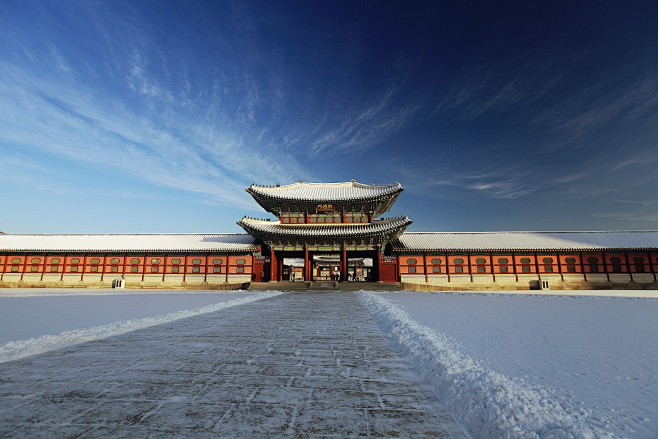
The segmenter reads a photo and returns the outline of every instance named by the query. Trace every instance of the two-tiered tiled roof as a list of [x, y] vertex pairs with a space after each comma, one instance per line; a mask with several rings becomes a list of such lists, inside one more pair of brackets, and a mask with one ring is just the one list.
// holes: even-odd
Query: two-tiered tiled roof
[[546, 251], [554, 250], [567, 251], [614, 250], [645, 250], [658, 248], [658, 231], [617, 231], [615, 232], [470, 232], [454, 233], [450, 232], [440, 233], [404, 233], [392, 244], [396, 250], [445, 251]]
[[245, 234], [54, 234], [50, 235], [40, 234], [1, 234], [0, 239], [0, 251], [15, 252], [35, 251], [40, 252], [160, 252], [168, 251], [175, 252], [249, 252], [258, 251], [259, 247], [252, 236]]

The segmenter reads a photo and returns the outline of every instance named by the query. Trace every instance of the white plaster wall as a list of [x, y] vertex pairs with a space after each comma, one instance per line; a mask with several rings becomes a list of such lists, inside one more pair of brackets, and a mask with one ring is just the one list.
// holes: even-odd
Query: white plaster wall
[[602, 273], [587, 273], [586, 276], [586, 280], [589, 282], [608, 282], [608, 279], [606, 274]]
[[497, 283], [504, 284], [515, 284], [516, 282], [516, 276], [512, 274], [496, 274], [495, 276], [495, 280]]
[[631, 280], [631, 275], [628, 273], [611, 273], [610, 275], [609, 273], [610, 281], [613, 282], [618, 282], [623, 283], [632, 281]]
[[634, 282], [643, 283], [650, 283], [655, 281], [653, 274], [649, 273], [632, 273], [632, 278]]
[[[209, 284], [221, 284], [225, 283], [226, 279], [226, 274], [221, 274], [223, 275], [208, 275], [206, 281]], [[229, 278], [230, 280], [230, 275]]]
[[567, 273], [563, 275], [563, 277], [565, 282], [583, 282], [584, 280], [584, 275], [581, 273]]
[[251, 278], [252, 277], [248, 274], [242, 274], [238, 275], [234, 274], [229, 274], [229, 283], [241, 283], [250, 282]]
[[424, 284], [425, 282], [425, 276], [423, 275], [414, 275], [405, 274], [401, 275], [401, 280], [402, 282], [411, 283]]
[[494, 279], [493, 275], [489, 274], [473, 274], [473, 283], [482, 284], [489, 284], [493, 283]]

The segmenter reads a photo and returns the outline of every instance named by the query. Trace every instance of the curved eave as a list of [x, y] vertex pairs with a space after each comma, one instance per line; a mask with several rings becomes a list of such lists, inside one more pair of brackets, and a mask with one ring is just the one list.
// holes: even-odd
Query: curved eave
[[334, 202], [338, 203], [353, 202], [374, 202], [387, 200], [403, 191], [403, 187], [396, 190], [371, 196], [344, 198], [324, 198], [316, 197], [318, 198], [303, 197], [297, 198], [279, 197], [268, 194], [264, 194], [252, 191], [250, 187], [246, 189], [255, 199], [261, 198], [259, 199], [271, 201], [293, 203], [321, 203]]
[[184, 248], [119, 248], [115, 249], [93, 248], [64, 248], [60, 249], [44, 248], [32, 248], [24, 249], [20, 248], [12, 249], [1, 249], [0, 252], [11, 253], [24, 253], [28, 252], [33, 253], [166, 253], [246, 253], [260, 250], [258, 246], [252, 246], [248, 248]]
[[329, 237], [354, 237], [383, 236], [402, 231], [413, 222], [405, 216], [404, 217], [382, 220], [367, 224], [359, 225], [339, 225], [335, 224], [321, 225], [283, 225], [276, 221], [267, 221], [255, 220], [244, 218], [236, 224], [239, 225], [249, 233], [256, 236], [285, 236], [298, 238]]
[[633, 252], [654, 251], [658, 250], [658, 231], [605, 231], [603, 232], [438, 232], [418, 232], [406, 233], [393, 242], [393, 248], [398, 251], [493, 252], [615, 252]]
[[17, 252], [22, 253], [28, 252], [51, 253], [157, 253], [166, 252], [177, 253], [186, 252], [209, 253], [241, 253], [258, 251], [259, 247], [251, 236], [242, 234], [99, 234], [97, 235], [3, 235], [0, 239], [0, 252], [5, 253]]
[[405, 247], [393, 246], [393, 250], [399, 252], [409, 251], [428, 252], [514, 252], [597, 252], [601, 251], [610, 252], [614, 251], [617, 252], [658, 251], [657, 247], [608, 247], [586, 248], [510, 248], [450, 248], [435, 248]]
[[[296, 184], [275, 188], [252, 185], [245, 190], [266, 210], [273, 213], [271, 207], [271, 203], [317, 203], [343, 203], [384, 202], [393, 198], [405, 189], [399, 183], [388, 186], [379, 186], [379, 188], [388, 188], [386, 190], [374, 195], [338, 196], [324, 195], [291, 197], [283, 195], [277, 195], [277, 192], [282, 192], [286, 190], [296, 190]], [[301, 192], [312, 185], [298, 187]], [[369, 187], [366, 185], [352, 183], [361, 187]], [[331, 184], [326, 185], [331, 187]]]

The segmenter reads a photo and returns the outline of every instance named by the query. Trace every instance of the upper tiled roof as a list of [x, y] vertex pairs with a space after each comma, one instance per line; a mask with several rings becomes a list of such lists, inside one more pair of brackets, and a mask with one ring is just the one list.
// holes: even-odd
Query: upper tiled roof
[[157, 252], [161, 251], [238, 252], [249, 252], [259, 250], [253, 237], [247, 234], [49, 234], [2, 234], [0, 238], [0, 251], [40, 251], [44, 252], [55, 251], [82, 252]]
[[481, 250], [496, 251], [519, 250], [585, 250], [608, 249], [658, 249], [658, 231], [617, 231], [615, 232], [472, 232], [450, 233], [403, 233], [393, 244], [395, 249], [399, 250], [408, 249], [418, 250], [475, 251]]
[[299, 182], [292, 184], [280, 186], [262, 186], [252, 185], [246, 190], [253, 195], [284, 200], [303, 201], [335, 201], [376, 199], [402, 192], [403, 188], [400, 183], [388, 185], [367, 185], [353, 181], [340, 183], [315, 183]]
[[360, 224], [307, 224], [285, 225], [280, 223], [280, 221], [272, 221], [258, 220], [244, 217], [238, 224], [250, 232], [280, 236], [303, 237], [345, 237], [370, 236], [380, 234], [387, 234], [393, 232], [409, 225], [413, 222], [405, 216], [403, 217], [372, 221], [372, 223]]

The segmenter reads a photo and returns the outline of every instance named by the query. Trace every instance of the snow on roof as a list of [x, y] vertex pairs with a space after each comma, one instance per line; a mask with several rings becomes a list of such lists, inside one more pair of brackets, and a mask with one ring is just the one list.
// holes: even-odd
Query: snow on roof
[[265, 234], [283, 236], [307, 237], [324, 236], [367, 236], [392, 232], [409, 225], [413, 222], [405, 216], [403, 217], [379, 220], [364, 224], [344, 224], [340, 223], [326, 224], [303, 224], [287, 225], [283, 224], [279, 221], [272, 221], [258, 220], [245, 217], [238, 224], [248, 231], [252, 231], [258, 234]]
[[0, 251], [52, 251], [93, 252], [97, 251], [122, 252], [188, 251], [249, 252], [259, 250], [253, 237], [247, 234], [2, 234], [0, 238]]
[[285, 200], [308, 201], [316, 201], [327, 200], [336, 201], [360, 199], [372, 199], [395, 194], [402, 191], [403, 189], [400, 183], [388, 185], [366, 185], [353, 180], [349, 182], [337, 183], [309, 183], [300, 181], [296, 183], [282, 186], [258, 186], [253, 184], [247, 189], [252, 195], [270, 197]]
[[658, 249], [658, 231], [613, 231], [611, 232], [474, 232], [404, 233], [394, 242], [395, 249], [400, 250], [408, 249], [421, 250], [451, 250], [468, 251], [487, 250], [491, 251], [510, 250], [583, 250], [606, 249]]

